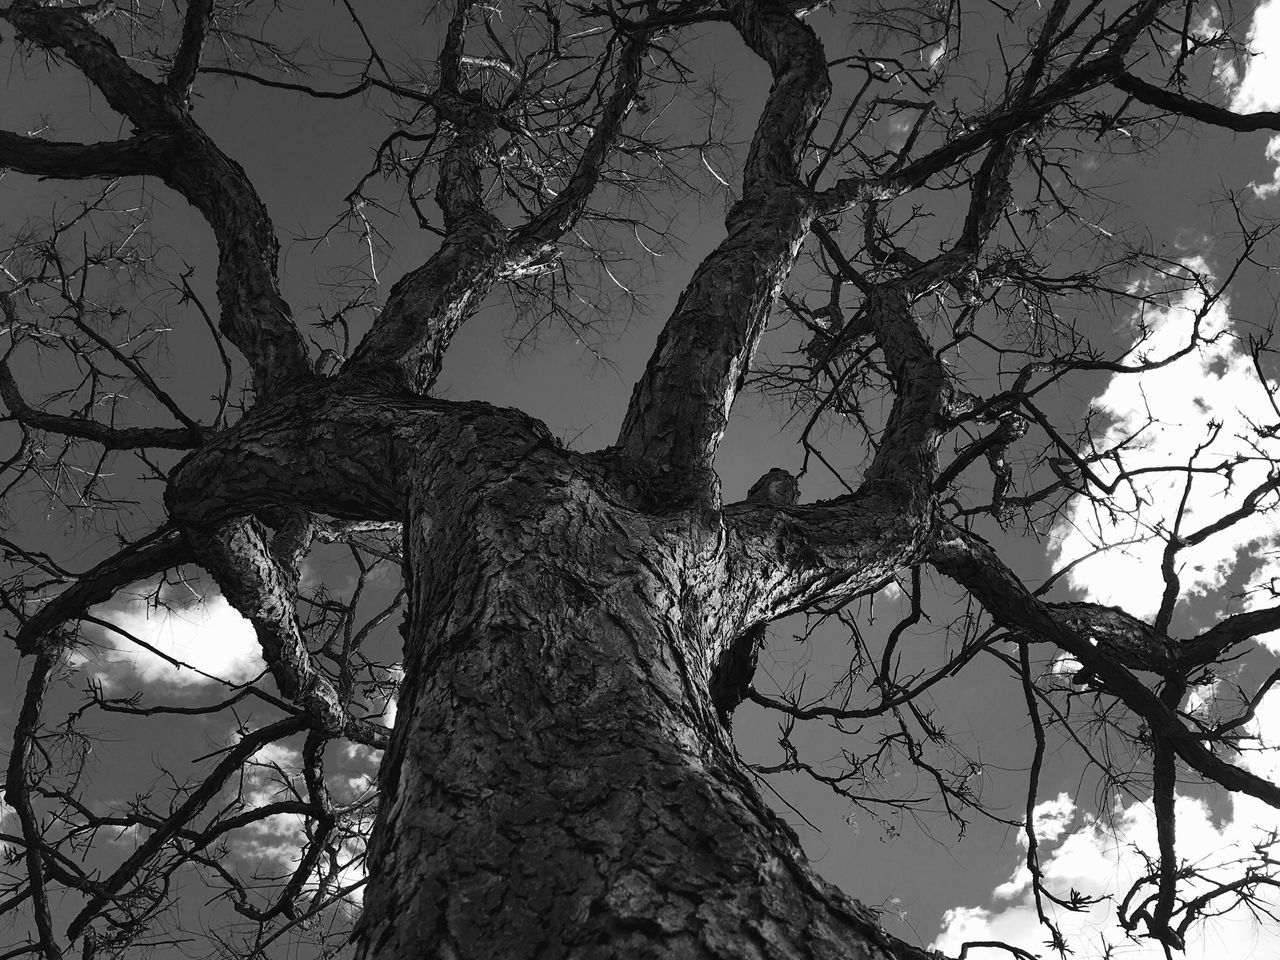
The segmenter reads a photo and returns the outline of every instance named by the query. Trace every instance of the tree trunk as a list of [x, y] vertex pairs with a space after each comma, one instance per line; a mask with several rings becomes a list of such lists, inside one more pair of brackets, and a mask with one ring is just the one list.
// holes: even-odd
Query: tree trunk
[[881, 934], [871, 913], [818, 878], [804, 862], [794, 835], [762, 802], [736, 756], [708, 692], [717, 632], [736, 620], [703, 586], [724, 556], [718, 515], [654, 517], [629, 510], [593, 464], [546, 447], [511, 461], [480, 463], [471, 454], [418, 466], [405, 529], [411, 600], [404, 630], [406, 673], [395, 733], [381, 770], [383, 801], [369, 857], [370, 882], [359, 938], [360, 958], [699, 957], [871, 957], [924, 955]]

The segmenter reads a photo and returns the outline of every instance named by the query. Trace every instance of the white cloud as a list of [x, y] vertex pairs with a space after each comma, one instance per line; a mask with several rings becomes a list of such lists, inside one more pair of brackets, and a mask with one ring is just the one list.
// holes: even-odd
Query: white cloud
[[[255, 876], [291, 874], [299, 862], [307, 842], [304, 817], [299, 814], [282, 814], [253, 822], [235, 833], [231, 844], [235, 856], [248, 865]], [[303, 783], [301, 751], [285, 744], [272, 743], [257, 751], [246, 768], [240, 796], [246, 808], [250, 809], [307, 794]], [[328, 893], [353, 885], [365, 879], [363, 841], [352, 835], [340, 844], [337, 871], [328, 881]], [[330, 780], [328, 785], [337, 804], [350, 805], [367, 798], [376, 788], [376, 775], [370, 773]], [[327, 858], [322, 858], [315, 875], [303, 887], [307, 893], [315, 892], [320, 881], [320, 873], [328, 874], [332, 867]], [[351, 902], [358, 904], [362, 898], [361, 888], [348, 895]]]
[[[246, 768], [241, 789], [243, 802], [249, 809], [262, 807], [274, 802], [297, 799], [291, 785], [301, 781], [302, 756], [299, 750], [281, 743], [270, 743], [256, 752]], [[291, 866], [296, 863], [305, 842], [304, 817], [299, 814], [283, 814], [256, 821], [242, 831], [237, 843], [238, 855], [257, 862], [268, 860], [283, 866]]]
[[[1247, 60], [1244, 72], [1230, 102], [1230, 109], [1239, 112], [1249, 112], [1280, 109], [1280, 0], [1269, 0], [1256, 7], [1246, 42], [1252, 56]], [[1266, 148], [1266, 157], [1278, 165], [1271, 184], [1252, 184], [1256, 194], [1263, 199], [1280, 192], [1280, 137], [1273, 137]], [[1234, 79], [1238, 74], [1233, 67], [1219, 69], [1222, 79]]]
[[900, 584], [897, 580], [891, 580], [882, 587], [877, 596], [888, 601], [897, 601], [903, 599], [906, 595]]
[[[16, 810], [0, 799], [0, 832], [11, 833], [18, 833], [17, 814]], [[4, 863], [2, 859], [9, 855], [12, 846], [0, 840], [0, 863]]]
[[1258, 198], [1267, 198], [1280, 192], [1280, 134], [1269, 139], [1265, 152], [1267, 159], [1277, 165], [1271, 182], [1262, 184], [1256, 183], [1250, 184]]
[[1252, 55], [1247, 61], [1244, 75], [1232, 98], [1231, 109], [1242, 112], [1280, 109], [1280, 0], [1267, 0], [1255, 9], [1246, 44]]
[[[1138, 376], [1114, 375], [1094, 403], [1110, 424], [1096, 446], [1103, 450], [1133, 435], [1123, 455], [1127, 469], [1188, 461], [1218, 423], [1226, 424], [1202, 455], [1202, 464], [1253, 456], [1234, 467], [1233, 487], [1214, 475], [1198, 475], [1187, 500], [1182, 532], [1190, 532], [1238, 505], [1244, 493], [1268, 477], [1269, 458], [1280, 459], [1280, 443], [1232, 430], [1247, 430], [1246, 417], [1259, 425], [1273, 423], [1276, 417], [1247, 355], [1233, 334], [1226, 299], [1220, 299], [1201, 321], [1201, 335], [1217, 339], [1167, 367]], [[1106, 817], [1094, 816], [1062, 793], [1034, 810], [1042, 871], [1049, 890], [1062, 897], [1074, 891], [1107, 899], [1078, 914], [1047, 907], [1079, 960], [1164, 960], [1164, 948], [1151, 940], [1131, 940], [1117, 923], [1116, 907], [1135, 881], [1145, 876], [1157, 852], [1155, 821], [1151, 801], [1116, 804]], [[1164, 586], [1160, 571], [1164, 527], [1173, 521], [1184, 494], [1187, 474], [1146, 474], [1118, 487], [1113, 500], [1137, 514], [1106, 514], [1081, 498], [1071, 503], [1055, 532], [1058, 565], [1080, 558], [1099, 545], [1139, 540], [1083, 560], [1068, 576], [1068, 583], [1089, 600], [1117, 605], [1148, 619], [1158, 607]], [[1244, 794], [1232, 794], [1224, 817], [1216, 817], [1200, 799], [1179, 796], [1176, 806], [1178, 859], [1205, 867], [1222, 864], [1219, 880], [1236, 878], [1257, 843], [1280, 828], [1280, 811]], [[1038, 921], [1028, 869], [1020, 862], [1007, 881], [995, 887], [986, 903], [960, 906], [947, 913], [934, 947], [954, 955], [967, 940], [1000, 940], [1049, 957], [1048, 932]], [[1258, 557], [1280, 534], [1276, 515], [1260, 514], [1182, 553], [1181, 598], [1201, 597], [1216, 613], [1225, 608], [1228, 579], [1243, 561]], [[1260, 925], [1246, 909], [1236, 909], [1190, 929], [1187, 958], [1280, 956], [1280, 925], [1266, 919]], [[1186, 343], [1203, 297], [1191, 291], [1166, 308], [1134, 318], [1139, 352], [1153, 359], [1170, 355]], [[1273, 781], [1280, 779], [1280, 693], [1273, 692], [1259, 707], [1251, 732], [1272, 738], [1234, 761]], [[1212, 712], [1217, 687], [1197, 688], [1186, 709]], [[1005, 951], [971, 950], [974, 960], [1009, 956]], [[1267, 890], [1261, 898], [1270, 909], [1280, 910], [1280, 895]], [[1054, 673], [1072, 670], [1070, 658], [1059, 657], [1051, 667]], [[1182, 889], [1193, 896], [1208, 888], [1188, 879]], [[1103, 461], [1095, 469], [1109, 480], [1116, 467]], [[1203, 261], [1189, 261], [1187, 267], [1207, 275]]]
[[[216, 595], [203, 602], [174, 609], [158, 609], [142, 600], [129, 600], [125, 604], [95, 608], [93, 615], [113, 623], [166, 655], [212, 676], [238, 683], [252, 679], [265, 669], [255, 633], [250, 623], [233, 609], [222, 596]], [[98, 646], [80, 651], [72, 662], [88, 670], [109, 686], [130, 674], [144, 682], [186, 686], [211, 683], [209, 678], [189, 669], [182, 669], [108, 628], [89, 626], [88, 630]]]
[[[1118, 804], [1106, 820], [1083, 813], [1064, 794], [1035, 808], [1041, 865], [1048, 890], [1062, 897], [1074, 889], [1086, 895], [1108, 898], [1081, 913], [1072, 913], [1047, 906], [1073, 951], [1073, 960], [1164, 960], [1164, 950], [1152, 940], [1130, 940], [1116, 921], [1116, 904], [1135, 880], [1147, 874], [1147, 857], [1154, 858], [1157, 849], [1155, 821], [1150, 801]], [[941, 931], [930, 947], [953, 957], [965, 941], [999, 940], [1047, 957], [1053, 952], [1044, 946], [1049, 932], [1039, 924], [1026, 867], [1020, 864], [1010, 880], [993, 890], [990, 906], [959, 906], [945, 913]], [[1249, 856], [1255, 843], [1280, 826], [1280, 812], [1249, 796], [1232, 794], [1229, 815], [1218, 821], [1200, 800], [1179, 796], [1176, 807], [1178, 858], [1206, 867]], [[1186, 954], [1188, 960], [1217, 960], [1221, 957], [1280, 957], [1280, 926], [1264, 917], [1260, 924], [1246, 909], [1236, 909], [1189, 929]], [[1244, 755], [1239, 762], [1261, 775], [1280, 773], [1280, 750], [1273, 748]], [[1280, 731], [1280, 695], [1266, 697], [1257, 717], [1262, 730]], [[970, 950], [972, 960], [1008, 960], [1008, 952], [985, 948]], [[1280, 910], [1280, 895], [1263, 890], [1260, 900], [1272, 910]], [[1226, 867], [1217, 875], [1225, 880], [1239, 875], [1239, 868]], [[1199, 893], [1209, 888], [1187, 885]]]
[[[1096, 444], [1106, 450], [1132, 436], [1121, 454], [1128, 470], [1188, 463], [1220, 423], [1218, 434], [1201, 452], [1196, 464], [1206, 466], [1245, 457], [1232, 470], [1230, 482], [1220, 474], [1195, 474], [1180, 530], [1184, 535], [1195, 531], [1239, 505], [1247, 491], [1266, 480], [1271, 461], [1260, 454], [1280, 459], [1280, 443], [1258, 439], [1245, 423], [1271, 424], [1276, 417], [1248, 356], [1232, 329], [1226, 297], [1221, 297], [1200, 321], [1200, 336], [1216, 339], [1166, 367], [1136, 375], [1115, 374], [1093, 404], [1110, 424]], [[1115, 545], [1079, 563], [1067, 576], [1068, 585], [1095, 602], [1120, 606], [1137, 616], [1150, 618], [1158, 609], [1164, 588], [1161, 566], [1167, 528], [1174, 522], [1186, 488], [1186, 472], [1145, 473], [1119, 485], [1109, 501], [1120, 510], [1108, 513], [1084, 498], [1075, 498], [1054, 530], [1053, 558], [1059, 567], [1090, 554], [1101, 545]], [[1244, 559], [1257, 558], [1280, 537], [1280, 514], [1263, 511], [1179, 553], [1180, 598], [1210, 597], [1217, 612], [1225, 610], [1224, 586]], [[1139, 348], [1131, 356], [1155, 359], [1171, 356], [1188, 342], [1197, 313], [1204, 307], [1204, 296], [1194, 288], [1178, 294], [1168, 309], [1149, 309], [1133, 320]], [[1117, 475], [1114, 463], [1105, 460], [1093, 467], [1106, 481]], [[1187, 268], [1208, 276], [1203, 260], [1189, 260]], [[1252, 595], [1255, 605], [1266, 605], [1271, 599], [1260, 593]], [[1271, 494], [1261, 501], [1264, 508], [1274, 506], [1277, 498]]]
[[1074, 804], [1066, 793], [1060, 793], [1056, 799], [1039, 803], [1033, 811], [1033, 819], [1037, 836], [1047, 841], [1057, 840], [1068, 828], [1074, 815]]

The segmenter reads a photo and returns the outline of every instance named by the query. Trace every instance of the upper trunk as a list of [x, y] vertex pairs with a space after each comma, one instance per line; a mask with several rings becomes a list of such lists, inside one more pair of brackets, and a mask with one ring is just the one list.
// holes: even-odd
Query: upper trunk
[[406, 676], [395, 735], [382, 767], [383, 800], [369, 859], [370, 880], [358, 954], [361, 958], [440, 957], [876, 957], [910, 952], [880, 933], [870, 913], [817, 878], [802, 860], [794, 834], [763, 805], [728, 742], [709, 695], [711, 655], [734, 620], [704, 586], [715, 580], [725, 539], [705, 515], [657, 519], [629, 510], [588, 465], [542, 445], [503, 459], [476, 445], [447, 462], [418, 463], [406, 526], [406, 564], [412, 598], [405, 631]]

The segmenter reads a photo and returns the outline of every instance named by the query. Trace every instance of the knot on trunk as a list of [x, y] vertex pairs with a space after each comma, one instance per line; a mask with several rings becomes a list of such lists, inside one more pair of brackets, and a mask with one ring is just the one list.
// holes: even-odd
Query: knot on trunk
[[767, 472], [750, 487], [746, 499], [750, 502], [790, 505], [797, 503], [799, 495], [798, 479], [785, 469], [774, 467]]

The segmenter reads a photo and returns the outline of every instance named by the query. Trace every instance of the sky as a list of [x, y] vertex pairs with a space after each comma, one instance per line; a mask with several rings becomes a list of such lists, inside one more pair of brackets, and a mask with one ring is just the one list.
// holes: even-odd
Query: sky
[[[1275, 418], [1238, 340], [1225, 335], [1197, 353], [1142, 378], [1115, 376], [1093, 402], [1111, 420], [1110, 440], [1128, 436], [1144, 425], [1148, 410], [1158, 411], [1159, 421], [1127, 463], [1132, 468], [1188, 459], [1209, 434], [1211, 420], [1238, 422], [1241, 414], [1261, 424]], [[1152, 803], [1111, 795], [1104, 810], [1065, 791], [1045, 799], [1035, 808], [1041, 865], [1051, 889], [1109, 898], [1122, 897], [1134, 881], [1146, 874], [1146, 858], [1157, 849]], [[1050, 550], [1056, 568], [1084, 558], [1066, 577], [1076, 596], [1122, 607], [1148, 620], [1158, 608], [1163, 585], [1160, 569], [1163, 541], [1152, 537], [1149, 528], [1120, 513], [1117, 524], [1078, 501], [1058, 526]], [[1239, 566], [1263, 563], [1277, 545], [1276, 517], [1270, 514], [1242, 524], [1188, 552], [1182, 572], [1184, 602], [1205, 619], [1267, 606], [1267, 593], [1232, 599], [1227, 588]], [[1280, 829], [1280, 812], [1250, 797], [1232, 793], [1224, 807], [1214, 808], [1201, 797], [1180, 796], [1177, 803], [1179, 857], [1206, 868], [1247, 858], [1254, 845]], [[934, 947], [953, 955], [964, 941], [999, 939], [1031, 949], [1045, 939], [1037, 918], [1025, 865], [1017, 864], [1002, 884], [946, 911]], [[1258, 923], [1243, 910], [1212, 921], [1197, 930], [1186, 946], [1188, 958], [1280, 956], [1280, 922]], [[1117, 925], [1111, 898], [1079, 914], [1055, 911], [1063, 933], [1082, 957], [1102, 956], [1109, 943], [1116, 958], [1162, 958], [1158, 944], [1129, 942]], [[1280, 696], [1265, 697], [1252, 727], [1263, 749], [1240, 758], [1243, 766], [1269, 779], [1280, 775]], [[1146, 318], [1145, 341], [1154, 357], [1169, 355], [1184, 338], [1203, 299], [1191, 295], [1171, 309]], [[1174, 517], [1183, 493], [1183, 479], [1153, 474], [1129, 493], [1150, 505], [1143, 516]], [[1214, 481], [1193, 489], [1184, 511], [1189, 531], [1222, 514], [1223, 485]], [[1225, 430], [1217, 443], [1204, 447], [1203, 457], [1212, 460], [1258, 452]], [[1207, 329], [1231, 333], [1230, 302], [1218, 301], [1206, 316]], [[1267, 466], [1249, 460], [1235, 477], [1239, 489], [1248, 489], [1266, 477]], [[1207, 708], [1230, 672], [1217, 685], [1193, 693]], [[1280, 633], [1258, 638], [1271, 653], [1280, 656]], [[1128, 542], [1126, 546], [1095, 553], [1097, 546]], [[1002, 955], [998, 950], [974, 950], [970, 956]], [[1262, 898], [1280, 909], [1280, 897]]]
[[[1092, 402], [1111, 422], [1106, 438], [1114, 441], [1141, 428], [1152, 410], [1159, 421], [1144, 433], [1130, 467], [1187, 461], [1209, 436], [1214, 420], [1229, 425], [1201, 455], [1208, 461], [1260, 453], [1230, 428], [1243, 416], [1255, 423], [1274, 422], [1275, 416], [1232, 323], [1229, 297], [1214, 304], [1205, 318], [1206, 332], [1223, 332], [1222, 338], [1180, 361], [1139, 378], [1114, 375]], [[1052, 889], [1115, 898], [1146, 872], [1144, 856], [1156, 850], [1152, 803], [1112, 797], [1107, 815], [1063, 791], [1035, 808], [1042, 869]], [[1076, 596], [1119, 606], [1144, 619], [1155, 615], [1163, 585], [1159, 567], [1164, 543], [1129, 517], [1114, 523], [1078, 499], [1056, 530], [1049, 549], [1056, 568], [1091, 554], [1097, 546], [1141, 538], [1140, 542], [1089, 556], [1067, 578]], [[1275, 513], [1236, 526], [1188, 552], [1182, 570], [1183, 598], [1194, 600], [1202, 618], [1268, 606], [1269, 593], [1263, 592], [1232, 600], [1227, 586], [1240, 566], [1262, 566], [1275, 552], [1279, 530]], [[1182, 795], [1177, 802], [1179, 857], [1206, 867], [1247, 856], [1255, 844], [1280, 828], [1280, 813], [1250, 797], [1232, 793], [1225, 809], [1214, 810], [1202, 799]], [[1016, 865], [1002, 884], [947, 911], [932, 946], [953, 955], [965, 941], [998, 939], [1031, 949], [1043, 942], [1025, 866]], [[1255, 10], [1247, 41], [1254, 55], [1240, 74], [1230, 70], [1223, 79], [1222, 104], [1240, 112], [1280, 109], [1280, 2], [1271, 0]], [[1186, 945], [1188, 958], [1280, 956], [1280, 923], [1236, 911], [1199, 927]], [[1057, 922], [1080, 958], [1108, 956], [1133, 960], [1164, 957], [1158, 943], [1131, 943], [1117, 926], [1112, 899], [1081, 913], [1056, 912]], [[1154, 358], [1176, 351], [1205, 298], [1191, 291], [1169, 310], [1134, 318], [1135, 341]], [[1263, 750], [1240, 759], [1248, 769], [1273, 779], [1280, 774], [1280, 696], [1273, 693], [1263, 701], [1253, 725]], [[1151, 505], [1143, 517], [1174, 517], [1184, 489], [1182, 477], [1160, 475], [1127, 491]], [[1195, 486], [1187, 502], [1185, 531], [1220, 516], [1222, 498], [1230, 493], [1216, 480]], [[1248, 144], [1277, 165], [1273, 178], [1250, 184], [1259, 202], [1274, 204], [1280, 197], [1280, 135], [1263, 144]], [[1265, 478], [1270, 465], [1250, 459], [1235, 476], [1238, 489], [1249, 489]], [[1280, 634], [1258, 638], [1273, 653], [1280, 656]], [[974, 950], [971, 957], [1008, 955], [996, 950]], [[1192, 255], [1187, 265], [1204, 270], [1206, 262]], [[1279, 452], [1272, 441], [1261, 452], [1273, 457]], [[1263, 899], [1280, 909], [1280, 895]], [[1200, 694], [1211, 701], [1214, 688]]]
[[[797, 777], [779, 777], [763, 790], [781, 814], [796, 826], [819, 872], [882, 911], [895, 931], [952, 954], [966, 940], [1002, 939], [1048, 956], [1029, 896], [1021, 831], [976, 821], [962, 841], [945, 825], [933, 827], [936, 840], [907, 827], [897, 834]], [[610, 440], [664, 311], [689, 269], [718, 238], [724, 196], [715, 192], [712, 169], [705, 185], [711, 199], [683, 210], [676, 225], [685, 247], [666, 264], [674, 278], [655, 294], [652, 313], [613, 329], [607, 365], [567, 334], [547, 333], [537, 345], [514, 354], [494, 349], [510, 319], [500, 307], [485, 309], [463, 330], [450, 355], [441, 389], [444, 395], [519, 406], [546, 420], [556, 434], [589, 449]], [[377, 127], [352, 113], [318, 114], [291, 99], [252, 101], [219, 88], [203, 115], [214, 138], [232, 144], [274, 211], [286, 242], [284, 260], [291, 298], [303, 309], [318, 302], [315, 284], [328, 261], [300, 239], [334, 212], [316, 210], [314, 200], [362, 174]], [[1158, 409], [1160, 422], [1145, 431], [1130, 463], [1185, 458], [1217, 419], [1275, 419], [1240, 346], [1248, 322], [1265, 322], [1269, 304], [1233, 292], [1213, 305], [1203, 322], [1222, 337], [1182, 361], [1142, 378], [1115, 378], [1080, 399], [1104, 414], [1116, 438]], [[112, 693], [143, 689], [185, 701], [213, 699], [219, 687], [205, 674], [239, 683], [262, 671], [251, 629], [218, 595], [173, 596], [169, 611], [158, 610], [141, 591], [96, 611], [132, 635], [196, 669], [181, 668], [100, 627], [87, 630], [98, 645], [81, 653], [75, 683], [93, 679]], [[1122, 895], [1155, 845], [1150, 802], [1128, 796], [1096, 795], [1071, 768], [1049, 772], [1036, 813], [1043, 869], [1052, 887], [1106, 897]], [[1158, 544], [1149, 529], [1110, 523], [1078, 503], [1043, 544], [1016, 548], [1028, 568], [1044, 575], [1105, 543], [1147, 538], [1080, 563], [1056, 596], [1120, 604], [1141, 617], [1152, 614], [1159, 599]], [[976, 666], [939, 695], [939, 709], [965, 721], [990, 764], [991, 799], [1016, 816], [1028, 738], [1014, 687], [993, 668]], [[1212, 539], [1188, 558], [1183, 580], [1190, 601], [1179, 613], [1181, 626], [1190, 627], [1267, 600], [1261, 592], [1238, 599], [1241, 571], [1263, 570], [1280, 532], [1263, 520]], [[1179, 838], [1183, 856], [1205, 862], [1230, 860], [1280, 824], [1280, 815], [1248, 798], [1193, 795], [1178, 799]], [[800, 454], [768, 402], [748, 397], [740, 403], [719, 461], [729, 501], [772, 465], [797, 469]], [[1258, 7], [1249, 36], [1254, 59], [1219, 70], [1221, 103], [1238, 110], [1280, 109], [1280, 0]], [[1223, 187], [1246, 187], [1261, 210], [1280, 214], [1280, 135], [1207, 141], [1231, 161], [1219, 170]], [[213, 747], [226, 742], [225, 728], [180, 726], [147, 736], [142, 756], [112, 748], [124, 767], [98, 767], [104, 801], [125, 797], [155, 764], [184, 754], [194, 736]], [[1260, 925], [1240, 912], [1198, 928], [1187, 956], [1280, 956], [1280, 924]], [[1114, 902], [1106, 900], [1083, 914], [1058, 917], [1080, 960], [1094, 960], [1115, 944], [1112, 956], [1145, 960], [1163, 955], [1154, 945], [1128, 942], [1114, 922]], [[1202, 301], [1190, 293], [1171, 309], [1115, 318], [1116, 335], [1159, 357], [1180, 341]], [[843, 639], [826, 634], [806, 646], [790, 642], [787, 627], [776, 630], [764, 663], [772, 673], [839, 663]], [[1158, 213], [1186, 265], [1213, 273], [1212, 238], [1178, 198]], [[287, 869], [298, 827], [290, 818], [276, 818], [241, 845], [236, 854], [267, 869]], [[748, 759], [776, 762], [775, 719], [745, 706], [734, 720], [739, 747]], [[727, 56], [720, 70], [747, 120], [766, 83], [748, 58]], [[297, 769], [297, 750], [280, 744], [261, 753], [247, 783], [250, 795], [269, 799], [279, 787], [270, 771]], [[405, 232], [376, 265], [384, 285], [424, 257], [430, 241]], [[57, 133], [72, 138], [99, 123], [92, 96], [73, 83], [57, 90], [58, 101], [83, 107]], [[345, 758], [340, 786], [349, 800], [365, 795], [376, 758], [354, 749]], [[1129, 493], [1152, 504], [1145, 516], [1173, 516], [1182, 486], [1155, 480]], [[9, 717], [22, 676], [11, 668], [11, 650], [0, 654], [0, 723]], [[1186, 519], [1211, 516], [1225, 491], [1208, 482], [1193, 488]], [[1280, 739], [1280, 696], [1272, 694], [1254, 721], [1263, 744]], [[1163, 194], [1178, 173], [1155, 174], [1126, 187], [1137, 206]], [[185, 215], [162, 192], [154, 196], [156, 229], [181, 227]], [[1261, 774], [1280, 776], [1278, 755], [1259, 750], [1242, 761]], [[1229, 429], [1202, 455], [1227, 458], [1243, 449]], [[815, 473], [801, 484], [805, 500], [840, 492]], [[1142, 179], [1140, 164], [1116, 159], [1119, 178]], [[205, 347], [175, 342], [175, 355], [185, 362]], [[1250, 462], [1237, 475], [1241, 488], [1264, 466]], [[306, 576], [342, 578], [315, 561]], [[879, 600], [888, 618], [902, 599], [887, 594]], [[191, 257], [208, 256], [207, 242], [193, 236]], [[17, 126], [12, 103], [0, 109], [5, 128]], [[86, 533], [71, 532], [67, 540], [91, 551]], [[296, 158], [323, 155], [323, 172]], [[1210, 710], [1217, 688], [1198, 692]], [[32, 190], [5, 178], [0, 190]], [[926, 53], [945, 65], [945, 49]], [[832, 746], [814, 733], [814, 749]], [[208, 374], [192, 361], [193, 377]]]

